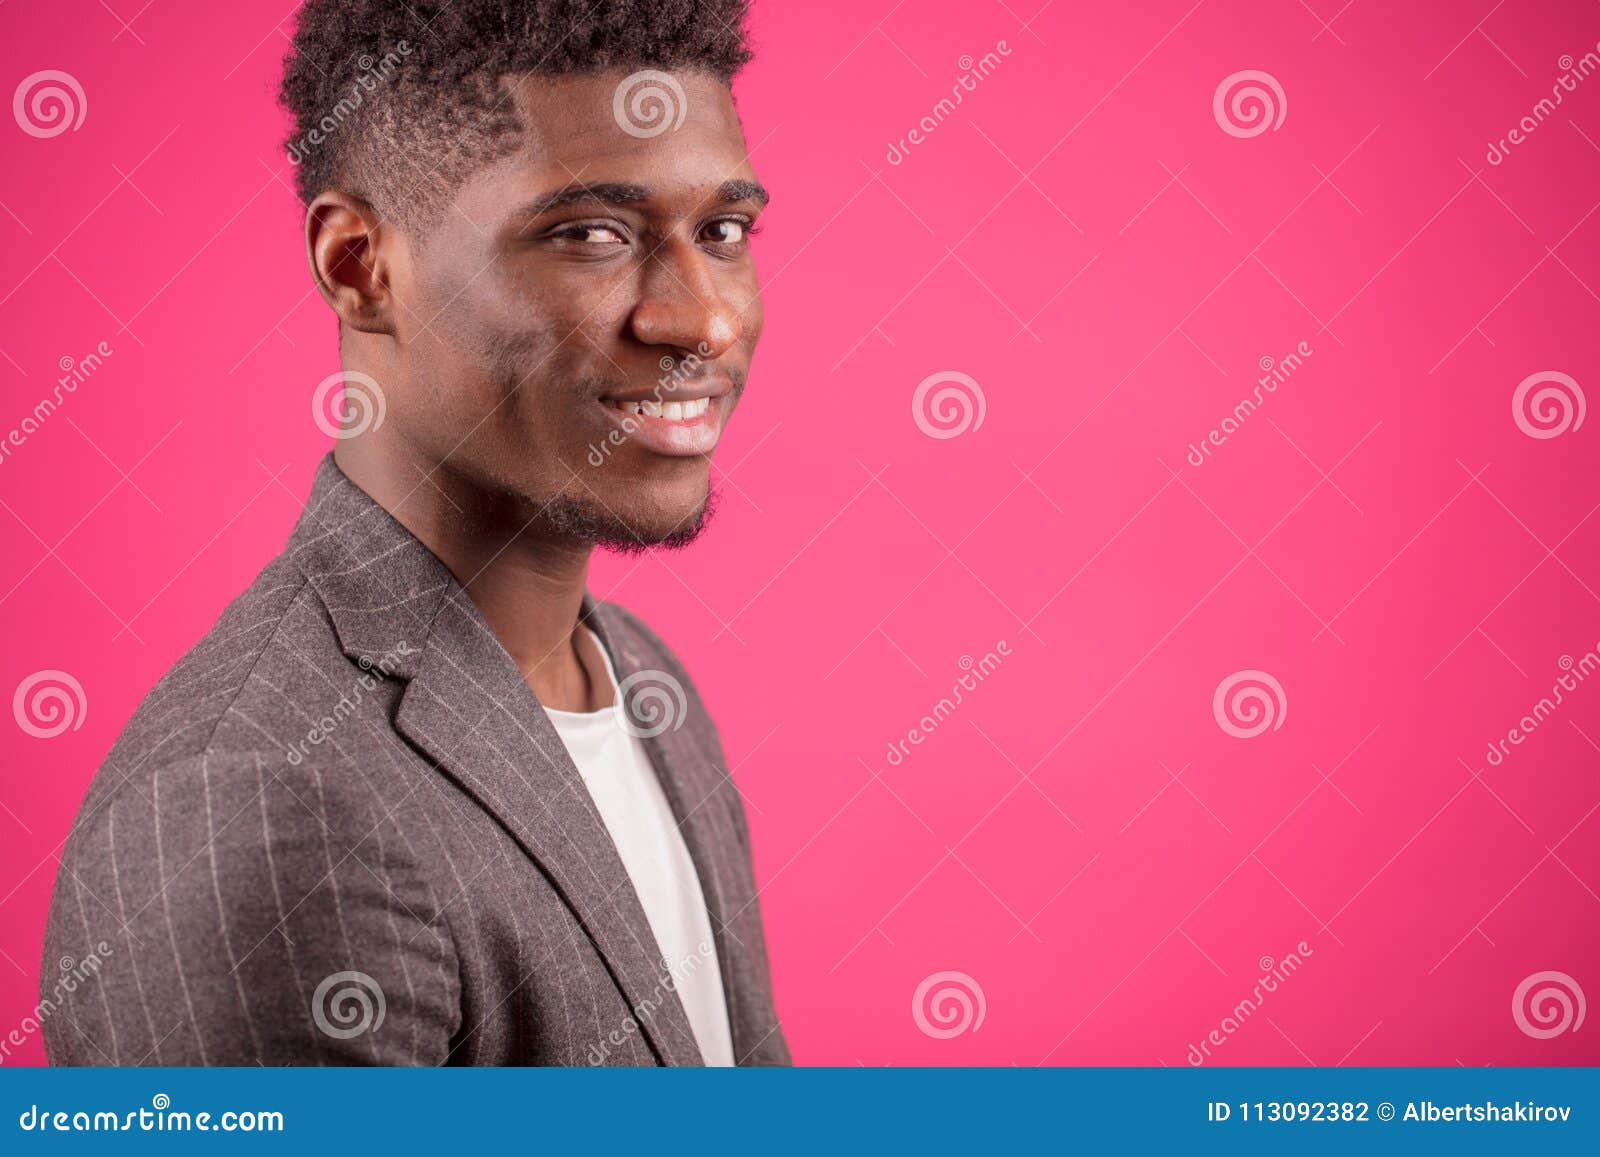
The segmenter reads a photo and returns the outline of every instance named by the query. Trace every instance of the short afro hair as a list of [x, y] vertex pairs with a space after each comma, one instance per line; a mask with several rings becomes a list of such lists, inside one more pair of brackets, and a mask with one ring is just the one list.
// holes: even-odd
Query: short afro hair
[[331, 187], [361, 197], [389, 218], [415, 225], [425, 221], [464, 176], [513, 149], [521, 124], [500, 78], [521, 74], [555, 75], [616, 70], [704, 71], [727, 84], [751, 57], [744, 29], [749, 0], [309, 0], [300, 8], [278, 98], [295, 121], [286, 148], [296, 167], [297, 191], [306, 204]]

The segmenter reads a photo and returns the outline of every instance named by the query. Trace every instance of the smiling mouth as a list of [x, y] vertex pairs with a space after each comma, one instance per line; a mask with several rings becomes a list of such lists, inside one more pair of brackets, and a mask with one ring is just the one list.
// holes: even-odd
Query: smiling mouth
[[712, 401], [709, 396], [681, 401], [662, 402], [654, 399], [640, 400], [605, 400], [607, 406], [622, 413], [640, 417], [663, 419], [670, 421], [693, 421], [706, 413]]
[[670, 458], [708, 455], [719, 441], [730, 407], [730, 394], [718, 393], [684, 400], [662, 401], [656, 398], [632, 399], [600, 398], [600, 410], [608, 417], [612, 429], [606, 440], [614, 448], [630, 443], [647, 452]]

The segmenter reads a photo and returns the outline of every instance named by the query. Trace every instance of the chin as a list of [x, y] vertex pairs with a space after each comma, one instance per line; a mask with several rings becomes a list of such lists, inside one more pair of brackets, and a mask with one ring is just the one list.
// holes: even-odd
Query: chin
[[557, 500], [546, 505], [546, 515], [554, 530], [607, 549], [623, 553], [636, 553], [651, 548], [678, 549], [695, 541], [711, 522], [719, 496], [702, 485], [697, 494], [687, 498], [673, 493], [643, 495], [637, 490], [615, 495], [591, 491], [585, 498]]

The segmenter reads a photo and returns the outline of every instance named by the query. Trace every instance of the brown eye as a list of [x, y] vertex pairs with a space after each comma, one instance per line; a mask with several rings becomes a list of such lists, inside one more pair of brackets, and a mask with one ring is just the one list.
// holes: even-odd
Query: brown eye
[[746, 240], [748, 234], [746, 223], [735, 219], [722, 219], [708, 224], [705, 228], [706, 240], [719, 244], [739, 244]]
[[596, 224], [592, 225], [581, 224], [562, 231], [561, 236], [580, 243], [602, 245], [623, 243], [624, 239], [617, 230], [608, 226]]

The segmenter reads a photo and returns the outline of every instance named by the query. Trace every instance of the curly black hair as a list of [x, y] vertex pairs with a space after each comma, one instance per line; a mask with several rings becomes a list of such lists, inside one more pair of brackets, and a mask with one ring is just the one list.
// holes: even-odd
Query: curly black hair
[[308, 203], [326, 189], [336, 188], [366, 200], [387, 217], [415, 224], [466, 174], [512, 149], [521, 123], [499, 79], [514, 74], [555, 75], [621, 69], [695, 70], [708, 73], [728, 84], [751, 56], [744, 31], [748, 0], [309, 0], [299, 10], [278, 99], [295, 120], [287, 145], [301, 199]]

